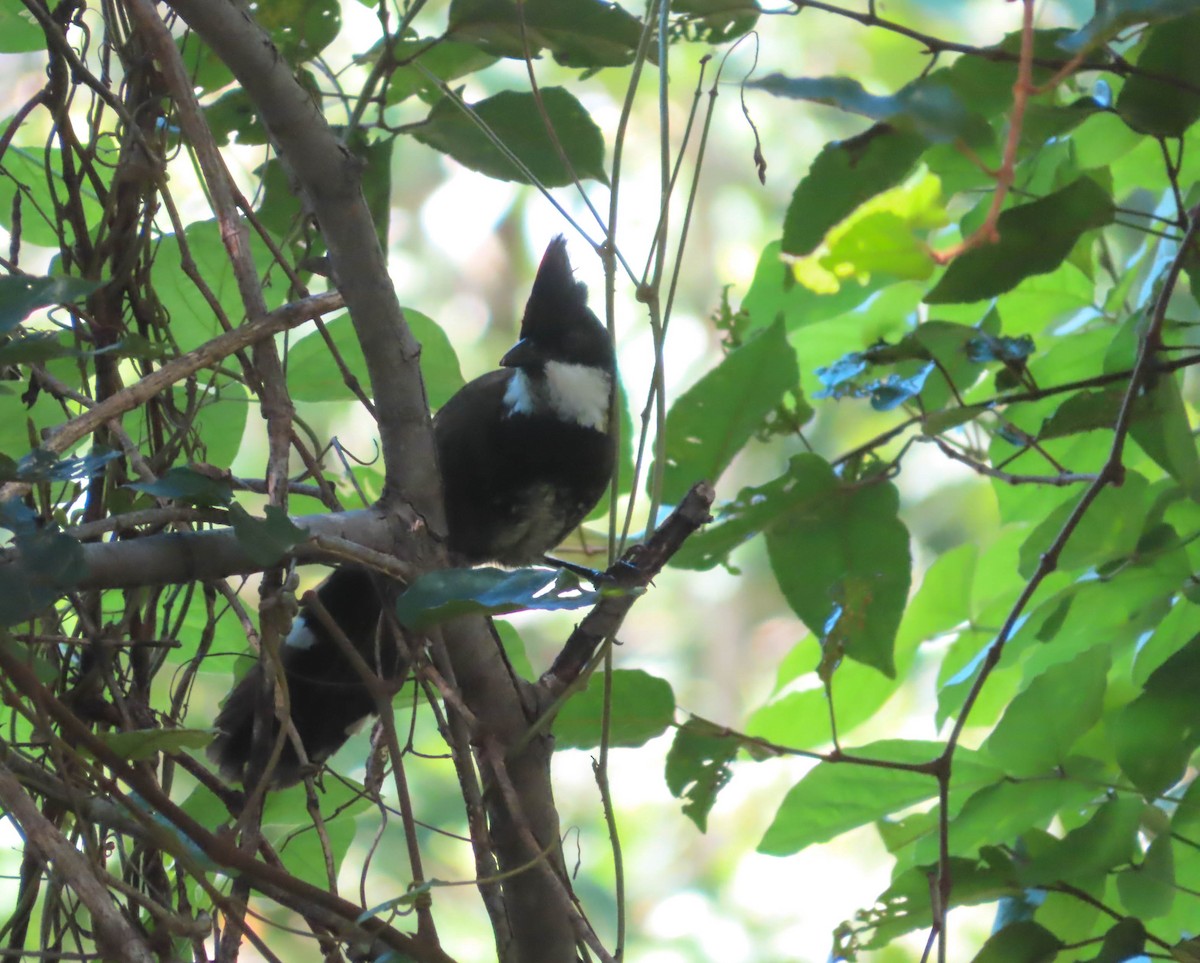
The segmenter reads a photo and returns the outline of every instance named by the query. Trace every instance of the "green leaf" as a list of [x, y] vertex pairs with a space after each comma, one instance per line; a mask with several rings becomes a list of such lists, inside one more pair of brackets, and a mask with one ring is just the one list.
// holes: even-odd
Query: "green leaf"
[[[1134, 552], [1143, 531], [1143, 523], [1149, 506], [1147, 500], [1149, 486], [1145, 476], [1129, 471], [1121, 487], [1106, 486], [1094, 500], [1068, 539], [1058, 559], [1058, 569], [1072, 571], [1127, 557]], [[1024, 577], [1030, 577], [1036, 569], [1043, 554], [1058, 536], [1064, 524], [1082, 498], [1083, 492], [1073, 495], [1044, 517], [1021, 547], [1019, 570]]]
[[796, 280], [815, 291], [831, 293], [851, 279], [864, 286], [876, 274], [901, 279], [924, 280], [932, 274], [935, 265], [925, 238], [928, 231], [945, 223], [946, 217], [939, 180], [927, 174], [912, 182], [890, 189], [871, 198], [827, 234], [822, 245], [812, 254], [794, 261], [792, 267]]
[[8, 626], [27, 618], [58, 598], [86, 574], [87, 569], [82, 546], [77, 540], [60, 531], [53, 523], [42, 526], [34, 512], [17, 499], [0, 503], [0, 525], [13, 533], [13, 542], [19, 553], [0, 566], [0, 625]]
[[[192, 423], [203, 446], [202, 452], [196, 454], [211, 465], [232, 465], [240, 448], [245, 428], [250, 412], [250, 399], [245, 386], [235, 381], [217, 381], [205, 395]], [[180, 391], [181, 411], [185, 402]]]
[[[392, 41], [390, 55], [400, 66], [389, 73], [386, 91], [387, 105], [397, 104], [415, 94], [435, 91], [440, 89], [433, 78], [448, 82], [479, 71], [496, 62], [496, 57], [480, 49], [477, 45], [439, 38], [415, 37]], [[377, 43], [370, 51], [358, 59], [372, 63], [377, 62], [382, 43]]]
[[908, 84], [891, 97], [869, 94], [858, 81], [848, 77], [803, 78], [775, 73], [746, 85], [778, 96], [815, 102], [864, 116], [874, 121], [886, 123], [902, 131], [912, 131], [931, 143], [959, 141], [974, 145], [990, 140], [990, 133], [984, 120], [966, 109], [952, 87], [940, 78], [922, 78]]
[[643, 29], [641, 22], [616, 4], [592, 0], [461, 0], [453, 0], [450, 6], [450, 35], [458, 39], [476, 43], [484, 50], [496, 56], [520, 59], [536, 55], [543, 48], [550, 50], [557, 62], [565, 66], [584, 67], [622, 66], [632, 63]]
[[887, 124], [876, 124], [863, 133], [849, 139], [826, 144], [794, 192], [784, 220], [782, 250], [786, 253], [798, 256], [810, 254], [818, 247], [829, 231], [870, 198], [901, 183], [929, 144], [917, 133], [898, 130]]
[[[612, 679], [611, 723], [609, 745], [616, 747], [637, 747], [662, 734], [673, 721], [676, 700], [668, 682], [641, 670], [613, 670]], [[561, 708], [553, 724], [553, 731], [557, 748], [593, 749], [601, 744], [604, 689], [603, 674], [597, 673], [592, 676], [586, 689], [572, 696]]]
[[1018, 866], [1018, 875], [1026, 886], [1042, 886], [1062, 882], [1086, 886], [1096, 877], [1130, 861], [1136, 844], [1136, 838], [1145, 805], [1141, 799], [1127, 795], [1109, 799], [1099, 806], [1086, 823], [1070, 831], [1061, 839], [1051, 839], [1047, 847]]
[[[1144, 956], [1146, 933], [1145, 927], [1140, 919], [1126, 917], [1115, 923], [1105, 934], [1100, 951], [1089, 963], [1123, 963], [1123, 961]], [[1122, 875], [1117, 882], [1124, 878]]]
[[716, 45], [728, 42], [749, 33], [754, 27], [760, 14], [760, 7], [752, 0], [674, 0], [670, 5], [670, 12], [674, 20], [671, 27], [679, 29], [686, 39], [709, 45]]
[[1101, 717], [1110, 658], [1107, 646], [1097, 645], [1069, 661], [1054, 665], [1033, 679], [1028, 686], [1014, 698], [983, 747], [1000, 762], [1011, 776], [1034, 776], [1048, 773], [1065, 764], [1074, 745]]
[[1037, 434], [1039, 441], [1063, 437], [1082, 432], [1113, 427], [1117, 417], [1126, 392], [1124, 388], [1110, 388], [1091, 391], [1082, 391], [1069, 396], [1043, 423]]
[[[1073, 774], [1057, 777], [1022, 780], [1004, 780], [982, 788], [969, 797], [950, 823], [950, 852], [957, 855], [974, 856], [986, 845], [1011, 845], [1030, 828], [1045, 829], [1061, 810], [1073, 810], [1090, 802], [1098, 793], [1092, 785], [1082, 782]], [[916, 857], [918, 861], [928, 858], [936, 860], [937, 837], [933, 836], [928, 839], [928, 852], [919, 848]]]
[[1107, 0], [1095, 3], [1096, 15], [1076, 32], [1063, 39], [1058, 46], [1072, 54], [1080, 53], [1114, 38], [1128, 27], [1169, 20], [1195, 11], [1195, 0]]
[[257, 0], [254, 10], [255, 21], [269, 33], [280, 54], [290, 63], [295, 64], [315, 59], [337, 35], [341, 27], [341, 12], [337, 0]]
[[785, 475], [761, 488], [743, 490], [736, 501], [722, 508], [716, 524], [692, 537], [674, 560], [680, 567], [710, 568], [726, 557], [736, 546], [759, 530], [765, 533], [773, 571], [789, 603], [812, 632], [852, 658], [891, 676], [894, 671], [893, 642], [909, 589], [911, 563], [908, 532], [897, 516], [898, 496], [895, 487], [887, 482], [844, 484], [820, 456], [805, 454], [793, 458]]
[[[287, 354], [287, 370], [290, 394], [295, 400], [312, 402], [352, 400], [356, 397], [332, 359], [325, 339], [316, 331], [296, 342]], [[438, 408], [464, 384], [457, 357], [443, 329], [427, 316], [411, 308], [404, 308], [405, 319], [422, 347], [420, 365], [431, 407]], [[325, 323], [326, 329], [351, 375], [366, 394], [371, 395], [371, 386], [364, 358], [349, 317], [342, 316]]]
[[[58, 148], [32, 149], [9, 143], [3, 155], [3, 171], [5, 176], [0, 176], [0, 224], [13, 233], [15, 212], [21, 212], [20, 235], [22, 242], [58, 250], [60, 224], [56, 221], [55, 214], [68, 196], [73, 210], [81, 213], [89, 232], [97, 228], [105, 215], [105, 207], [98, 199], [90, 178], [78, 179], [78, 171], [73, 169], [70, 185], [62, 173], [62, 154]], [[100, 179], [100, 187], [106, 192], [110, 189], [107, 180], [112, 165], [93, 166], [92, 176]], [[19, 194], [20, 204], [15, 201]]]
[[252, 518], [239, 504], [231, 504], [230, 516], [237, 539], [249, 556], [255, 563], [264, 567], [272, 565], [280, 560], [293, 548], [310, 537], [308, 531], [292, 522], [286, 513], [277, 506], [269, 505], [265, 507], [265, 519]]
[[[525, 166], [536, 181], [549, 188], [573, 183], [572, 170], [582, 179], [590, 178], [606, 183], [603, 135], [594, 121], [575, 97], [560, 86], [540, 90], [541, 103], [571, 166], [564, 167], [557, 149], [547, 133], [538, 102], [532, 94], [506, 91], [470, 105], [469, 109]], [[425, 123], [411, 132], [417, 140], [450, 156], [465, 166], [495, 179], [532, 183], [451, 98], [443, 98], [434, 107]]]
[[[898, 680], [883, 675], [871, 668], [856, 662], [847, 662], [839, 667], [833, 681], [833, 713], [824, 685], [786, 693], [763, 706], [752, 714], [744, 727], [747, 734], [796, 749], [811, 749], [831, 741], [830, 715], [837, 720], [838, 734], [843, 737], [871, 718], [873, 714], [898, 688]], [[810, 636], [799, 645], [808, 651], [810, 671], [816, 672], [819, 663], [820, 653], [818, 644]]]
[[1200, 690], [1200, 636], [1195, 636], [1151, 674], [1141, 694], [1113, 715], [1109, 730], [1117, 761], [1125, 775], [1147, 796], [1159, 796], [1182, 778], [1192, 754], [1200, 743], [1200, 730], [1195, 723], [1195, 693]]
[[570, 610], [591, 606], [600, 599], [602, 593], [581, 588], [575, 577], [563, 572], [538, 567], [509, 570], [487, 567], [438, 570], [419, 577], [397, 600], [396, 613], [401, 623], [417, 631], [456, 617], [475, 614], [496, 615], [531, 609], [548, 610]]
[[1200, 115], [1200, 93], [1188, 88], [1200, 86], [1200, 59], [1194, 55], [1200, 44], [1200, 12], [1174, 19], [1152, 29], [1137, 59], [1138, 70], [1127, 79], [1116, 101], [1116, 111], [1135, 130], [1154, 137], [1181, 137]]
[[176, 753], [186, 749], [202, 749], [212, 742], [214, 734], [213, 730], [183, 729], [145, 729], [132, 731], [99, 733], [99, 738], [112, 750], [124, 759], [135, 761], [150, 759], [160, 752]]
[[1179, 484], [1193, 498], [1200, 498], [1200, 458], [1197, 454], [1196, 444], [1177, 378], [1171, 374], [1155, 378], [1150, 390], [1138, 398], [1130, 425], [1130, 434], [1142, 449]]
[[928, 304], [978, 301], [1008, 291], [1030, 276], [1051, 272], [1059, 266], [1085, 232], [1111, 223], [1114, 216], [1113, 200], [1096, 182], [1087, 177], [1081, 177], [1066, 187], [1034, 202], [1011, 208], [1001, 213], [997, 225], [1000, 241], [970, 250], [952, 262], [941, 279], [925, 299]]
[[15, 5], [0, 7], [0, 53], [20, 53], [44, 50], [46, 42], [46, 35], [31, 13], [21, 6]]
[[229, 504], [232, 500], [232, 485], [228, 479], [213, 476], [189, 467], [178, 466], [170, 469], [157, 479], [149, 482], [141, 481], [126, 483], [125, 487], [146, 493], [159, 498], [168, 498], [195, 505], [206, 506]]
[[1051, 932], [1039, 924], [1030, 920], [1021, 920], [1013, 923], [990, 936], [974, 959], [972, 963], [1047, 963], [1054, 958], [1063, 947], [1062, 942]]
[[675, 797], [683, 800], [683, 813], [704, 833], [707, 828], [707, 816], [716, 800], [716, 796], [732, 777], [731, 764], [740, 747], [740, 740], [728, 732], [694, 716], [678, 729], [666, 760], [665, 777], [668, 788]]
[[[875, 900], [868, 917], [873, 931], [859, 944], [864, 949], [881, 949], [903, 934], [928, 927], [932, 924], [931, 894], [936, 890], [930, 883], [936, 871], [936, 866], [917, 866], [898, 874], [892, 884]], [[1010, 863], [997, 859], [988, 863], [951, 857], [947, 867], [953, 883], [950, 906], [975, 905], [1023, 895], [1023, 890], [1014, 880]], [[835, 954], [846, 959], [847, 953]]]
[[[908, 770], [856, 764], [852, 762], [829, 763], [823, 761], [800, 780], [787, 794], [758, 848], [759, 852], [771, 855], [791, 855], [813, 844], [827, 841], [859, 826], [872, 822], [936, 796], [938, 784], [932, 775]], [[894, 740], [874, 743], [848, 752], [854, 756], [896, 763], [919, 764], [934, 760], [944, 749], [941, 743]], [[966, 791], [995, 781], [1000, 774], [980, 758], [976, 751], [959, 749], [955, 755], [952, 785], [955, 792]]]
[[[1152, 840], [1141, 863], [1120, 872], [1117, 877], [1118, 891], [1127, 910], [1141, 919], [1153, 919], [1162, 917], [1171, 911], [1175, 900], [1176, 882], [1173, 841], [1170, 834], [1160, 834]], [[1144, 940], [1144, 931], [1140, 934]]]
[[40, 307], [71, 304], [81, 301], [102, 285], [98, 282], [63, 275], [38, 277], [22, 275], [7, 275], [0, 278], [0, 334], [9, 331], [19, 324], [32, 312]]
[[788, 343], [782, 322], [777, 322], [725, 357], [722, 362], [676, 399], [666, 417], [662, 498], [668, 504], [677, 503], [696, 481], [705, 480], [715, 483], [735, 456], [783, 400], [786, 393], [799, 387], [799, 372], [794, 351]]

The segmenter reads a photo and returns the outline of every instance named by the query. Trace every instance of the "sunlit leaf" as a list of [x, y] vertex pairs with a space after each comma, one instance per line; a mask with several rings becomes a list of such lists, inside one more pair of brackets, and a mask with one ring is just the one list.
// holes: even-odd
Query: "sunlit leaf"
[[800, 378], [795, 353], [787, 341], [781, 321], [776, 323], [724, 357], [723, 361], [673, 402], [666, 419], [662, 497], [669, 505], [677, 502], [700, 479], [715, 483], [736, 454], [742, 450], [766, 417], [782, 403], [787, 392], [797, 390]]
[[[937, 783], [932, 775], [884, 765], [862, 765], [849, 762], [821, 762], [789, 791], [758, 847], [760, 852], [772, 855], [789, 855], [937, 795]], [[929, 762], [939, 755], [943, 748], [939, 743], [896, 740], [875, 743], [853, 750], [853, 755], [885, 762], [916, 764]], [[1000, 774], [971, 751], [961, 749], [955, 754], [954, 785], [968, 791], [996, 780]]]
[[1039, 200], [1011, 208], [1001, 213], [997, 225], [999, 241], [970, 250], [953, 261], [925, 300], [930, 304], [977, 301], [1006, 292], [1028, 277], [1049, 272], [1058, 267], [1084, 232], [1112, 223], [1114, 211], [1112, 198], [1090, 178], [1082, 177], [1071, 184]]
[[[619, 669], [613, 671], [611, 679], [611, 728], [609, 734], [609, 745], [616, 747], [637, 747], [662, 734], [674, 719], [675, 699], [670, 686], [665, 680], [641, 670]], [[559, 711], [553, 725], [556, 747], [590, 749], [601, 745], [605, 684], [601, 673], [595, 673], [584, 691], [571, 696]]]
[[732, 777], [731, 764], [740, 747], [740, 742], [736, 737], [701, 719], [693, 718], [678, 729], [667, 756], [665, 774], [667, 786], [675, 797], [683, 800], [683, 812], [702, 832], [706, 831], [708, 814], [716, 800], [716, 796]]

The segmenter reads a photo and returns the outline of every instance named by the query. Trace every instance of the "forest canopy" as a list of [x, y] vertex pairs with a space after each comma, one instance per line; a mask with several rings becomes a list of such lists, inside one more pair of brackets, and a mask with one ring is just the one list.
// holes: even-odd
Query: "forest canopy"
[[[825, 2], [529, 0], [18, 1], [0, 7], [0, 235], [0, 835], [0, 942], [5, 960], [575, 960], [935, 959], [1007, 963], [1200, 957], [1200, 806], [1194, 755], [1200, 744], [1200, 469], [1195, 430], [1200, 312], [1200, 4], [1194, 0]], [[541, 566], [500, 569], [448, 565], [443, 495], [429, 417], [512, 345], [541, 250], [560, 233], [618, 354], [617, 467], [607, 496], [556, 554], [605, 578]], [[292, 718], [280, 654], [299, 608], [332, 565], [368, 568], [388, 587], [378, 630], [408, 648], [403, 674], [360, 669], [379, 719], [294, 787], [226, 783], [206, 756], [225, 692], [250, 671], [262, 679], [257, 728], [280, 719], [250, 776], [277, 764]]]

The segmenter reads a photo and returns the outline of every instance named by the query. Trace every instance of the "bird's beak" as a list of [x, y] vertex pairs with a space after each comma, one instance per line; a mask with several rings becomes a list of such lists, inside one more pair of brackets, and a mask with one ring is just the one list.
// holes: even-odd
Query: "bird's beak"
[[500, 359], [500, 366], [505, 367], [535, 367], [544, 363], [545, 358], [542, 352], [528, 339], [521, 339]]

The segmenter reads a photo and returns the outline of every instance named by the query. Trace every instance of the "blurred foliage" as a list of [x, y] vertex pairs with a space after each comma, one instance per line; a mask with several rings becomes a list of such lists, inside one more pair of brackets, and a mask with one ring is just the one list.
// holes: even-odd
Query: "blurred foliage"
[[[621, 151], [640, 136], [618, 120], [627, 91], [643, 126], [660, 117], [647, 75], [662, 83], [674, 122], [662, 148], [663, 194], [635, 200], [670, 229], [641, 272], [626, 234], [616, 238], [608, 281], [635, 292], [651, 369], [639, 422], [626, 416], [614, 540], [705, 478], [724, 494], [712, 521], [672, 561], [699, 596], [715, 568], [739, 574], [740, 621], [688, 626], [690, 651], [720, 650], [769, 694], [743, 718], [704, 719], [687, 678], [670, 678], [627, 646], [562, 708], [554, 727], [563, 748], [631, 748], [670, 731], [664, 774], [637, 765], [678, 799], [678, 820], [705, 832], [741, 779], [763, 824], [757, 852], [782, 859], [865, 829], [878, 836], [891, 881], [832, 933], [835, 958], [942, 944], [942, 959], [1019, 963], [1083, 957], [1113, 963], [1147, 954], [1193, 962], [1200, 905], [1200, 702], [1200, 465], [1193, 424], [1199, 307], [1200, 9], [1186, 0], [1108, 0], [1089, 17], [1067, 4], [1054, 24], [1006, 19], [1007, 37], [969, 34], [954, 4], [906, 4], [898, 20], [794, 0], [812, 45], [856, 45], [881, 62], [858, 76], [793, 57], [790, 19], [742, 2], [689, 1], [643, 11], [595, 0], [474, 0], [378, 7], [260, 0], [253, 14], [364, 167], [364, 193], [385, 243], [405, 180], [454, 164], [561, 199], [569, 213], [587, 217], [575, 190], [603, 209], [630, 169]], [[262, 499], [261, 372], [245, 353], [219, 358], [146, 392], [69, 446], [55, 443], [75, 421], [243, 322], [247, 313], [218, 220], [204, 205], [172, 92], [113, 5], [23, 3], [0, 11], [0, 50], [19, 56], [29, 86], [0, 128], [0, 224], [8, 240], [0, 296], [0, 523], [9, 538], [0, 567], [0, 655], [29, 671], [0, 677], [4, 719], [0, 766], [40, 808], [45, 824], [85, 855], [128, 921], [162, 959], [204, 958], [234, 873], [197, 848], [177, 814], [153, 813], [111, 775], [120, 759], [134, 763], [201, 826], [231, 826], [241, 810], [200, 762], [213, 700], [254, 626], [233, 585], [144, 585], [80, 592], [85, 546], [229, 525], [263, 567], [285, 556], [307, 533]], [[818, 142], [746, 243], [759, 255], [748, 289], [728, 292], [708, 329], [674, 317], [676, 261], [726, 281], [707, 259], [722, 229], [704, 216], [706, 170], [728, 162], [705, 132], [718, 94], [741, 80], [723, 58], [754, 29], [770, 71], [739, 88], [762, 127], [761, 155], [792, 157], [790, 140], [818, 109], [840, 135]], [[176, 41], [208, 126], [244, 182], [253, 260], [268, 311], [306, 294], [325, 247], [249, 99], [217, 56], [179, 22]], [[336, 317], [277, 339], [299, 415], [292, 443], [293, 512], [337, 511], [378, 494], [378, 468], [355, 462], [340, 439], [371, 390], [350, 320]], [[263, 850], [294, 878], [328, 890], [331, 878], [376, 879], [389, 900], [407, 871], [377, 858], [380, 845], [402, 850], [405, 832], [381, 818], [389, 791], [329, 775], [310, 801], [302, 787], [271, 795], [262, 821]], [[1, 939], [14, 951], [99, 953], [80, 906], [46, 881], [59, 871], [30, 847]], [[425, 626], [454, 613], [585, 606], [592, 595], [479, 569], [469, 590], [439, 572], [405, 619]], [[394, 705], [425, 814], [450, 833], [467, 831], [431, 708], [405, 688]], [[428, 399], [435, 408], [464, 382], [451, 323], [411, 309]], [[597, 804], [580, 897], [597, 918], [617, 911]], [[727, 630], [783, 617], [801, 640], [769, 658]], [[413, 835], [440, 875], [474, 873], [470, 858], [423, 826]], [[699, 368], [667, 396], [662, 366], [686, 339], [699, 340]], [[950, 931], [947, 917], [969, 905], [993, 919], [991, 936]], [[627, 859], [655, 863], [653, 833], [626, 827]], [[503, 626], [509, 666], [543, 668]], [[754, 779], [771, 766], [792, 783], [779, 800]], [[678, 948], [698, 959], [735, 958], [694, 942]], [[486, 926], [447, 922], [446, 944]], [[789, 883], [802, 910], [812, 878]], [[878, 93], [874, 75], [908, 73]], [[668, 64], [692, 84], [666, 85]], [[124, 818], [96, 811], [109, 796]]]

